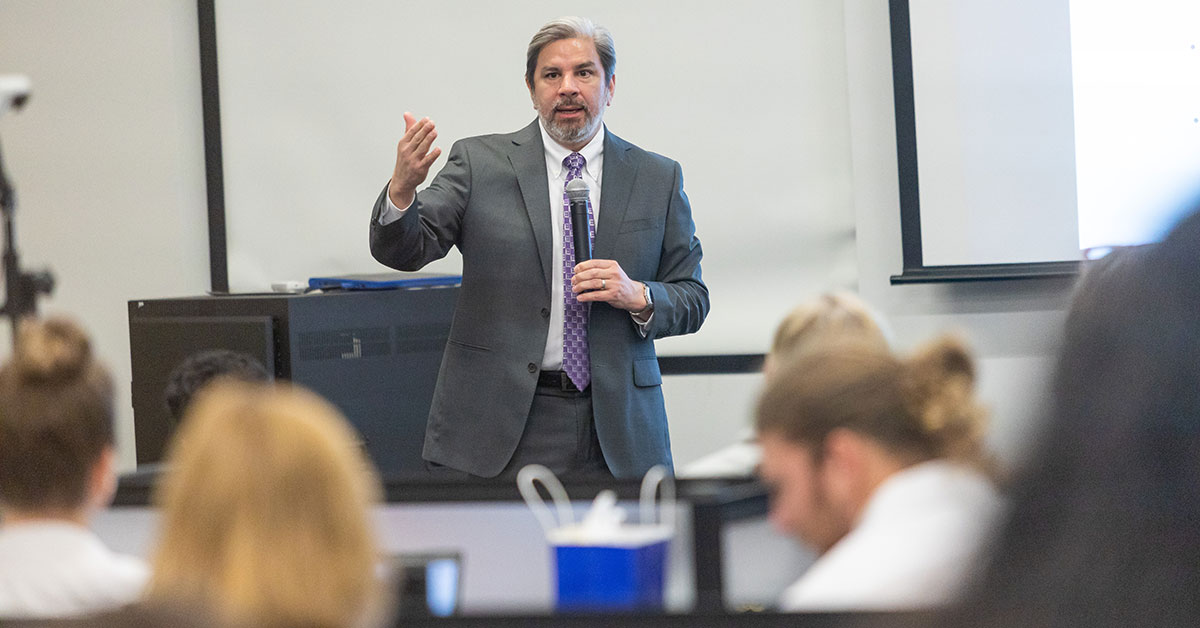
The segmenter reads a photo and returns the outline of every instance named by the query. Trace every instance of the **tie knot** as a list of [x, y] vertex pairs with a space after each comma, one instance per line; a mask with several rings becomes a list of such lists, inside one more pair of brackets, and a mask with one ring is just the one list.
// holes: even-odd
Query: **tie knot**
[[566, 180], [569, 181], [580, 176], [582, 169], [586, 162], [585, 158], [579, 152], [573, 152], [564, 159], [563, 164], [567, 168], [568, 172]]

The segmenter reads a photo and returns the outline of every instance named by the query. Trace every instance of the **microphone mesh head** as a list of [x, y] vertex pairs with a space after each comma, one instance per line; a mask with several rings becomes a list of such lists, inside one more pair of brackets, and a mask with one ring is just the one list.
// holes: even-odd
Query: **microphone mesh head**
[[588, 199], [589, 189], [587, 183], [580, 178], [575, 178], [567, 183], [565, 189], [567, 195], [570, 201], [577, 201]]

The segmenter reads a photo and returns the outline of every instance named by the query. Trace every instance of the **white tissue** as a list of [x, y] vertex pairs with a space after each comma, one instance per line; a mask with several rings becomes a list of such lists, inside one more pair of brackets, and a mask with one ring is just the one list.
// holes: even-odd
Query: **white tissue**
[[580, 523], [559, 527], [548, 534], [548, 540], [555, 545], [589, 546], [637, 547], [671, 538], [671, 528], [660, 525], [625, 525], [628, 513], [617, 505], [617, 499], [613, 490], [603, 490], [596, 497]]

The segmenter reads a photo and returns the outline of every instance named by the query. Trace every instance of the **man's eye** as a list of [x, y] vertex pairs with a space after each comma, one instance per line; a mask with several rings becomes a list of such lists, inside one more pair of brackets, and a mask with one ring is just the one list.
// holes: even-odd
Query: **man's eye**
[[554, 72], [549, 72], [544, 75], [545, 80], [546, 79], [551, 80], [558, 78], [558, 73]]
[[580, 70], [579, 74], [584, 77], [588, 77], [592, 75], [592, 71], [590, 70]]

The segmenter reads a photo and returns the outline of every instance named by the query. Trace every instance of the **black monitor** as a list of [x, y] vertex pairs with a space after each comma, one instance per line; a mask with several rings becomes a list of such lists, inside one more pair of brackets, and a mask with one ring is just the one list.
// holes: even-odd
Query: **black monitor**
[[206, 316], [202, 317], [152, 317], [130, 318], [130, 333], [132, 377], [132, 402], [134, 413], [136, 460], [139, 465], [160, 461], [175, 425], [166, 405], [164, 394], [171, 372], [189, 356], [203, 351], [221, 349], [244, 353], [260, 361], [271, 375], [276, 373], [276, 363], [273, 319], [268, 316]]

